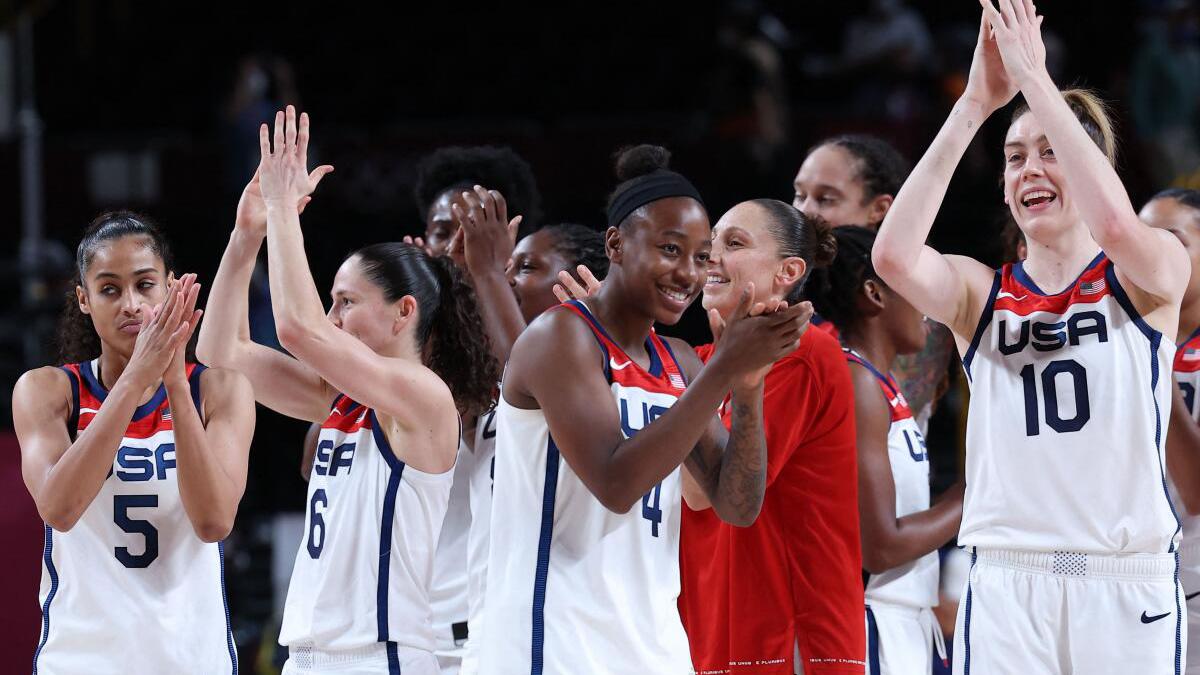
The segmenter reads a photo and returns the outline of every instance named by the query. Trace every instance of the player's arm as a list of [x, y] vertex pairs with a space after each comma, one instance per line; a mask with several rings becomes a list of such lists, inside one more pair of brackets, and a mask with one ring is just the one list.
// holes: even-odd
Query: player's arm
[[196, 408], [186, 377], [165, 377], [164, 382], [171, 409], [176, 448], [176, 468], [181, 502], [198, 538], [206, 542], [222, 541], [233, 528], [240, 500], [245, 490], [248, 466], [248, 456], [255, 423], [254, 393], [248, 380], [238, 372], [212, 367], [200, 374], [203, 414]]
[[863, 566], [867, 571], [876, 574], [916, 559], [938, 548], [955, 536], [961, 520], [963, 491], [961, 483], [930, 509], [897, 518], [895, 503], [895, 485], [889, 457], [887, 440], [890, 423], [890, 410], [874, 376], [863, 367], [850, 366], [855, 392], [855, 417], [858, 466], [860, 525]]
[[[705, 432], [685, 461], [684, 497], [691, 509], [698, 510], [711, 507], [722, 520], [745, 528], [753, 523], [761, 509], [765, 492], [767, 475], [767, 447], [763, 421], [763, 380], [747, 386], [740, 382], [735, 385], [730, 396], [731, 425], [728, 431], [717, 414], [710, 417]], [[681, 340], [670, 339], [674, 347], [674, 351], [690, 382], [702, 372], [702, 364], [696, 354]]]
[[[297, 124], [294, 107], [288, 106], [287, 113], [276, 114], [273, 153], [265, 124], [260, 128], [261, 169], [266, 214], [270, 288], [273, 300], [272, 307], [280, 343], [334, 389], [394, 420], [403, 429], [424, 436], [442, 435], [445, 429], [457, 430], [458, 419], [454, 401], [445, 383], [431, 370], [419, 362], [380, 355], [352, 335], [334, 326], [326, 317], [307, 260], [296, 203], [302, 198], [310, 180], [306, 169], [309, 126], [306, 113]], [[317, 421], [327, 416], [329, 399], [306, 391], [306, 404], [313, 408], [307, 419]], [[407, 320], [416, 321], [416, 303], [411, 297], [400, 300], [409, 313]]]
[[321, 428], [321, 424], [317, 423], [312, 423], [304, 436], [302, 451], [302, 458], [300, 466], [300, 473], [305, 482], [309, 482], [319, 439], [319, 435]]
[[1115, 264], [1119, 273], [1149, 298], [1144, 299], [1153, 307], [1180, 303], [1188, 278], [1189, 261], [1182, 243], [1167, 231], [1150, 227], [1139, 220], [1121, 180], [1101, 149], [1093, 142], [1068, 105], [1047, 71], [1039, 18], [1031, 0], [1002, 0], [999, 10], [989, 2], [984, 4], [985, 15], [995, 30], [1007, 71], [1020, 88], [1031, 111], [1042, 124], [1053, 151], [1052, 161], [1059, 162], [1068, 190], [1076, 197], [1074, 204], [1095, 240]]
[[[227, 368], [242, 373], [251, 382], [256, 400], [275, 411], [290, 417], [312, 421], [322, 421], [326, 416], [333, 393], [318, 374], [295, 358], [251, 340], [248, 316], [249, 307], [248, 292], [258, 254], [266, 235], [266, 209], [262, 198], [259, 173], [255, 173], [239, 201], [235, 226], [223, 255], [209, 294], [205, 320], [200, 328], [196, 350], [197, 358], [208, 366]], [[300, 203], [299, 210], [309, 201], [307, 195]]]
[[1187, 512], [1191, 515], [1200, 514], [1200, 427], [1193, 418], [1178, 387], [1173, 387], [1172, 402], [1168, 431], [1166, 438], [1166, 454], [1168, 473]]
[[494, 355], [501, 364], [506, 363], [513, 344], [526, 325], [512, 288], [508, 282], [505, 271], [512, 254], [516, 233], [523, 216], [516, 216], [509, 221], [506, 202], [500, 192], [476, 186], [472, 191], [464, 192], [465, 212], [457, 203], [451, 206], [462, 235], [465, 262], [477, 296], [481, 315]]

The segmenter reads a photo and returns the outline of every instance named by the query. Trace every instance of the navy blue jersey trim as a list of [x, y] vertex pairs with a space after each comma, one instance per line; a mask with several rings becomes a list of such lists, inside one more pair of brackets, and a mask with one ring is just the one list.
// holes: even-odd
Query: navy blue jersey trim
[[71, 390], [72, 402], [67, 423], [67, 429], [72, 442], [76, 439], [78, 431], [78, 425], [80, 413], [80, 386], [79, 381], [75, 373], [65, 366], [58, 367], [67, 374]]
[[560, 453], [551, 437], [548, 442], [544, 481], [540, 532], [534, 582], [532, 606], [531, 655], [531, 675], [542, 675], [544, 663], [545, 629], [545, 618], [544, 613], [555, 510], [555, 504], [560, 457]]
[[1152, 375], [1150, 393], [1154, 405], [1155, 419], [1155, 435], [1154, 450], [1160, 466], [1160, 475], [1165, 499], [1178, 526], [1172, 536], [1172, 540], [1167, 552], [1175, 552], [1174, 538], [1181, 530], [1182, 522], [1170, 496], [1166, 472], [1162, 457], [1162, 415], [1156, 394], [1156, 390], [1159, 385], [1160, 373], [1157, 356], [1161, 343], [1162, 334], [1156, 332], [1155, 337], [1151, 339], [1150, 351], [1151, 371]]
[[843, 346], [843, 351], [855, 358], [848, 360], [864, 367], [875, 377], [880, 381], [893, 396], [899, 395], [899, 391], [892, 384], [892, 382], [867, 359], [852, 349]]
[[232, 675], [238, 675], [238, 662], [236, 649], [232, 631], [231, 618], [226, 591], [225, 576], [224, 551], [224, 540], [218, 543], [218, 549], [220, 565], [221, 595], [225, 615], [227, 647], [231, 661], [231, 671]]
[[[86, 385], [91, 392], [102, 404], [106, 398], [108, 391], [97, 379], [90, 362], [79, 364], [79, 371]], [[144, 418], [156, 410], [166, 397], [165, 386], [161, 384], [150, 400], [137, 408], [130, 421], [137, 421]]]
[[691, 384], [690, 383], [687, 373], [680, 363], [673, 350], [670, 345], [669, 340], [660, 336], [659, 340], [665, 349], [684, 381], [685, 385]]
[[[565, 303], [575, 307], [581, 312], [590, 327], [615, 345], [620, 345], [608, 333], [586, 306], [585, 304], [578, 300], [572, 300]], [[648, 335], [644, 343], [649, 359], [649, 366], [647, 373], [654, 377], [660, 377], [662, 372], [662, 364], [650, 335]], [[606, 377], [611, 384], [612, 378], [609, 360], [612, 356], [602, 341], [597, 336], [596, 339], [604, 354], [604, 366]]]
[[[397, 495], [401, 480], [404, 465], [396, 459], [398, 466], [393, 465], [389, 476], [384, 498], [380, 529], [378, 574], [377, 583], [377, 641], [382, 642], [389, 642], [388, 591], [389, 586], [392, 536]], [[390, 449], [382, 449], [385, 455], [391, 454]]]
[[190, 390], [192, 399], [198, 414], [202, 412], [201, 383], [201, 374], [209, 368], [202, 364], [196, 363], [192, 373], [189, 377]]
[[592, 330], [590, 331], [601, 352], [602, 358], [602, 366], [606, 379], [611, 385], [612, 377], [610, 362], [611, 356], [606, 345], [600, 338], [600, 334], [608, 337], [602, 326], [599, 325], [583, 303], [577, 300], [571, 300], [564, 304], [570, 305], [577, 308], [581, 312], [586, 323]]
[[1200, 327], [1197, 327], [1188, 337], [1181, 341], [1177, 343], [1177, 347], [1182, 347], [1200, 335]]
[[399, 472], [403, 470], [404, 464], [398, 457], [393, 450], [385, 434], [382, 429], [375, 412], [373, 409], [369, 409], [368, 415], [370, 420], [373, 438], [385, 461], [393, 471]]
[[661, 377], [664, 369], [663, 364], [656, 347], [654, 343], [656, 336], [652, 333], [647, 336], [645, 343], [645, 347], [650, 359], [649, 367], [647, 371], [652, 377]]
[[971, 566], [969, 572], [965, 609], [963, 642], [964, 646], [964, 664], [963, 675], [970, 675], [970, 631], [973, 596], [971, 581], [971, 574], [973, 574], [977, 559], [977, 549], [972, 548], [971, 561]]
[[401, 675], [401, 669], [398, 651], [398, 643], [389, 640], [386, 644], [386, 650], [388, 666], [388, 675]]
[[1105, 270], [1105, 277], [1112, 291], [1114, 297], [1125, 312], [1130, 317], [1145, 336], [1153, 343], [1161, 337], [1160, 333], [1148, 325], [1137, 310], [1117, 277], [1115, 267], [1111, 265]]
[[866, 607], [868, 649], [869, 675], [881, 675], [879, 635], [876, 619], [870, 606]]
[[1175, 553], [1175, 581], [1174, 590], [1176, 606], [1175, 656], [1175, 675], [1181, 675], [1183, 662], [1181, 629], [1183, 620], [1182, 611], [1183, 607], [1180, 600], [1180, 596], [1183, 592], [1179, 581], [1180, 559], [1179, 552]]
[[1002, 275], [1000, 270], [996, 270], [994, 277], [994, 281], [970, 344], [962, 359], [964, 370], [970, 382], [971, 376], [971, 364], [987, 327], [991, 324], [994, 312], [995, 300], [1000, 288]]
[[1081, 277], [1088, 271], [1094, 268], [1103, 261], [1105, 255], [1101, 250], [1066, 288], [1056, 293], [1047, 293], [1040, 289], [1036, 284], [1028, 275], [1023, 266], [1023, 261], [1017, 263], [1013, 265], [1013, 274], [1016, 280], [1036, 295], [1047, 297], [1058, 296], [1073, 290], [1077, 285]]
[[38, 661], [43, 648], [47, 642], [50, 625], [50, 612], [51, 604], [57, 592], [59, 584], [59, 578], [52, 559], [53, 537], [52, 527], [45, 525], [45, 539], [43, 555], [43, 560], [51, 580], [51, 588], [42, 607], [42, 617], [43, 621], [41, 638], [35, 652], [33, 662], [33, 675], [38, 675]]

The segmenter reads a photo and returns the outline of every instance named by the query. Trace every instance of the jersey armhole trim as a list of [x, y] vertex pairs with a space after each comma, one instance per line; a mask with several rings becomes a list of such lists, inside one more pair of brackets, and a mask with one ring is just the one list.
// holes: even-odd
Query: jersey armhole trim
[[1115, 265], [1111, 264], [1105, 269], [1105, 277], [1109, 284], [1114, 297], [1125, 312], [1134, 322], [1139, 329], [1152, 343], [1161, 338], [1161, 333], [1150, 326], [1139, 313], [1129, 297], [1126, 291], [1120, 283], [1116, 274]]
[[679, 361], [670, 345], [669, 340], [660, 336], [658, 339], [661, 343], [674, 364], [675, 368], [683, 379], [685, 386], [690, 384], [690, 379], [687, 373], [679, 362]]
[[395, 453], [382, 429], [374, 409], [369, 409], [368, 413], [371, 424], [371, 429], [373, 437], [379, 450], [385, 461], [392, 470], [396, 472], [403, 471], [405, 464]]
[[991, 324], [994, 311], [995, 300], [1000, 288], [1002, 275], [1001, 270], [996, 270], [994, 274], [994, 281], [970, 344], [962, 359], [963, 365], [969, 381], [971, 377], [971, 364], [987, 327]]
[[203, 417], [202, 409], [201, 386], [201, 374], [209, 368], [201, 363], [196, 363], [189, 377], [189, 381], [191, 397], [197, 411]]
[[610, 364], [611, 354], [601, 338], [601, 334], [608, 338], [602, 326], [594, 320], [586, 306], [577, 300], [571, 300], [556, 307], [563, 307], [574, 313], [585, 322], [593, 338], [596, 342], [602, 354], [602, 366], [606, 380], [611, 384], [613, 379]]
[[79, 380], [68, 366], [58, 366], [67, 375], [71, 391], [72, 402], [67, 422], [67, 428], [70, 439], [74, 442], [77, 436], [79, 419], [80, 399]]

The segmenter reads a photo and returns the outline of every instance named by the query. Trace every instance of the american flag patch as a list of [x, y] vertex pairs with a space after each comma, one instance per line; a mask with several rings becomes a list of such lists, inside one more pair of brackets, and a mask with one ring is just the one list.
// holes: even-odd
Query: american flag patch
[[1099, 279], [1095, 281], [1085, 282], [1080, 285], [1080, 291], [1081, 295], [1090, 295], [1099, 293], [1104, 291], [1106, 287], [1105, 279]]
[[1182, 358], [1183, 361], [1196, 361], [1200, 360], [1200, 349], [1191, 348], [1184, 351]]
[[682, 390], [686, 388], [685, 382], [680, 374], [673, 372], [668, 372], [668, 379], [674, 388]]
[[162, 416], [161, 416], [163, 421], [168, 421], [172, 419], [172, 414], [170, 408], [163, 409]]

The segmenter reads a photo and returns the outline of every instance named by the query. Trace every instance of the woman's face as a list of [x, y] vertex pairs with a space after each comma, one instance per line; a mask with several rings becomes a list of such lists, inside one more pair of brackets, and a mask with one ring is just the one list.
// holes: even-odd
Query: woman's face
[[745, 201], [730, 210], [719, 220], [713, 231], [711, 252], [702, 302], [705, 309], [715, 309], [726, 319], [737, 307], [746, 284], [754, 283], [754, 302], [762, 302], [783, 299], [794, 283], [804, 272], [804, 262], [798, 258], [781, 258], [778, 244], [766, 224], [767, 213], [760, 206]]
[[676, 324], [702, 290], [711, 246], [711, 229], [706, 211], [699, 203], [689, 197], [673, 197], [655, 201], [637, 210], [634, 223], [621, 228], [610, 228], [605, 239], [610, 259], [614, 265], [620, 266], [622, 282], [630, 296], [643, 313], [666, 325]]
[[884, 297], [884, 307], [881, 324], [889, 333], [897, 354], [909, 354], [921, 351], [926, 343], [929, 327], [925, 320], [925, 316], [902, 296], [888, 287], [879, 284], [880, 290]]
[[463, 188], [453, 188], [444, 191], [436, 198], [429, 208], [426, 219], [425, 228], [425, 244], [430, 256], [435, 257], [445, 255], [457, 227], [453, 217], [451, 205], [456, 204], [466, 212], [467, 206], [462, 197]]
[[136, 338], [143, 324], [142, 304], [155, 308], [166, 300], [169, 285], [173, 278], [165, 271], [163, 260], [149, 245], [149, 240], [143, 236], [125, 236], [118, 239], [106, 241], [95, 248], [81, 287], [76, 287], [77, 300], [81, 311], [91, 317], [93, 325], [104, 346], [124, 355], [132, 354]]
[[515, 295], [523, 317], [527, 324], [543, 312], [559, 303], [552, 290], [557, 281], [559, 271], [569, 270], [570, 264], [556, 248], [556, 236], [553, 231], [543, 229], [524, 237], [515, 247], [506, 272], [506, 277]]
[[336, 274], [331, 291], [332, 302], [328, 315], [329, 320], [340, 329], [354, 336], [377, 353], [390, 353], [396, 339], [395, 325], [403, 299], [392, 302], [387, 301], [381, 288], [373, 282], [363, 273], [360, 256], [354, 255], [343, 262]]
[[1191, 271], [1189, 284], [1183, 302], [1184, 306], [1200, 300], [1200, 210], [1194, 209], [1181, 203], [1176, 199], [1167, 197], [1153, 200], [1145, 205], [1139, 214], [1140, 219], [1152, 227], [1164, 229], [1172, 233], [1183, 243], [1191, 261]]
[[1078, 224], [1079, 219], [1069, 195], [1065, 193], [1065, 180], [1043, 128], [1032, 113], [1026, 113], [1013, 122], [1007, 133], [1004, 148], [1004, 198], [1016, 222], [1028, 239], [1049, 239]]
[[857, 159], [843, 148], [833, 144], [827, 144], [819, 147], [807, 156], [795, 177], [793, 206], [809, 216], [819, 216], [835, 227], [850, 225], [877, 226], [882, 220], [892, 200], [891, 195], [881, 195], [868, 200], [859, 172]]

